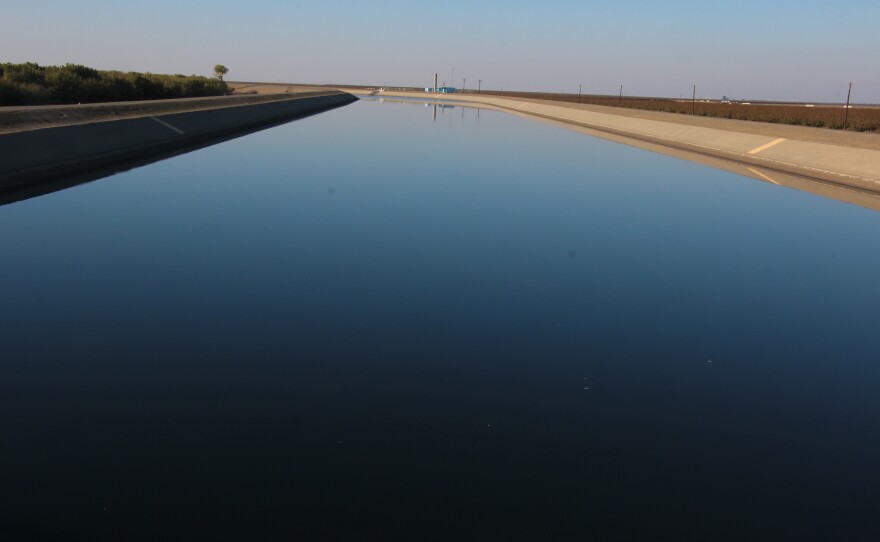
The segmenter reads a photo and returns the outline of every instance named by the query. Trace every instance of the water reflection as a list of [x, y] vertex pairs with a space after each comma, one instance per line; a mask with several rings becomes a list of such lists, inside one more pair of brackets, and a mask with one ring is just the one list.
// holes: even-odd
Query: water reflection
[[479, 117], [479, 108], [472, 106], [439, 101], [432, 99], [428, 100], [424, 100], [416, 98], [392, 98], [360, 97], [361, 100], [383, 104], [410, 105], [421, 106], [431, 109], [433, 122], [437, 123], [438, 109], [443, 116], [449, 110], [453, 110], [457, 108], [461, 110], [461, 120], [464, 120], [464, 110], [470, 108], [477, 111], [477, 117]]
[[3, 300], [0, 333], [0, 538], [109, 540], [390, 539], [581, 539], [658, 538], [751, 539], [755, 532], [782, 539], [874, 539], [878, 533], [871, 506], [880, 501], [878, 365], [880, 214], [492, 110], [466, 110], [436, 109], [454, 123], [430, 121], [424, 103], [408, 106], [368, 101], [120, 174], [111, 179], [0, 208], [0, 296]]

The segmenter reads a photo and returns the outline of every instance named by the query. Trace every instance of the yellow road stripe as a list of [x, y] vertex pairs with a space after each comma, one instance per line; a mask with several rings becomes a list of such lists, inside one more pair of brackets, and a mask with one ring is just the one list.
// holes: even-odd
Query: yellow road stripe
[[746, 168], [750, 171], [755, 174], [772, 183], [776, 185], [780, 185], [780, 183], [767, 176], [752, 168]]
[[783, 138], [779, 138], [766, 144], [756, 148], [747, 153], [753, 155], [765, 150], [782, 142], [786, 140]]

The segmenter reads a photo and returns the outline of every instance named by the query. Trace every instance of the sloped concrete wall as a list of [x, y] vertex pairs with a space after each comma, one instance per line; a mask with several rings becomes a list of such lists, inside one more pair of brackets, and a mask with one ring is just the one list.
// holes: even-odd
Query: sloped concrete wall
[[350, 94], [330, 91], [326, 95], [305, 97], [260, 104], [238, 106], [165, 115], [42, 129], [0, 135], [0, 190], [14, 190], [29, 185], [84, 173], [94, 169], [108, 167], [204, 144], [215, 139], [219, 140], [302, 116], [316, 113], [351, 103], [358, 99]]

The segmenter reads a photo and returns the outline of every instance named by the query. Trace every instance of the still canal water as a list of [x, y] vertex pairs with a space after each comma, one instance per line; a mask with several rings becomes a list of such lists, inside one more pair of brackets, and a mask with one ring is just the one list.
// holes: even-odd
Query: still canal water
[[0, 207], [0, 534], [56, 540], [208, 540], [379, 539], [404, 536], [420, 540], [547, 539], [878, 539], [880, 493], [880, 213], [491, 111], [431, 106], [363, 101], [355, 104], [47, 196]]

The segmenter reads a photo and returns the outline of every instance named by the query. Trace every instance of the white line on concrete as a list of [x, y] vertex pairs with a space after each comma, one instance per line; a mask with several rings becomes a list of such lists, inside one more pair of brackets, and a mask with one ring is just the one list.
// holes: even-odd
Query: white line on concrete
[[529, 104], [527, 103], [529, 102], [523, 102], [515, 109], [520, 109]]
[[[570, 116], [563, 116], [544, 113], [525, 112], [521, 114], [556, 120], [602, 131], [607, 131], [622, 136], [643, 136], [650, 142], [664, 141], [669, 142], [672, 147], [686, 150], [690, 147], [746, 156], [747, 154], [734, 151], [672, 138], [663, 137], [653, 133], [644, 133], [635, 130], [605, 125], [599, 122], [593, 121], [579, 120]], [[800, 163], [795, 163], [777, 159], [773, 159], [752, 155], [755, 159], [772, 164], [777, 164], [803, 170], [811, 171], [839, 178], [846, 178], [880, 185], [880, 180], [849, 173], [829, 170]], [[461, 101], [466, 101], [518, 112], [521, 106], [507, 105], [484, 99], [467, 99], [457, 98]], [[774, 145], [783, 142], [786, 138], [781, 138], [770, 143]], [[501, 98], [497, 101], [504, 101], [507, 99]], [[725, 159], [724, 155], [717, 158]], [[761, 152], [759, 147], [755, 152]]]
[[753, 155], [765, 150], [778, 144], [786, 140], [783, 138], [779, 138], [766, 144], [756, 148], [748, 152], [748, 154]]
[[780, 185], [780, 183], [756, 170], [752, 168], [746, 168], [750, 171], [755, 174], [772, 183], [776, 185]]
[[149, 118], [179, 134], [184, 134], [184, 132], [183, 131], [164, 121], [154, 116], [150, 116]]
[[[576, 124], [590, 128], [609, 131], [625, 137], [626, 134], [637, 135], [661, 141], [669, 141], [675, 148], [677, 143], [693, 147], [736, 154], [736, 152], [707, 145], [703, 145], [641, 132], [604, 125], [593, 121], [579, 121], [571, 117], [552, 115], [548, 113], [525, 113], [541, 117], [556, 119], [569, 123]], [[774, 163], [831, 175], [838, 177], [844, 177], [874, 183], [880, 185], [880, 181], [870, 178], [837, 171], [833, 171], [806, 165], [757, 156], [754, 158], [770, 163]], [[517, 110], [513, 107], [495, 104], [486, 102], [497, 107]]]

